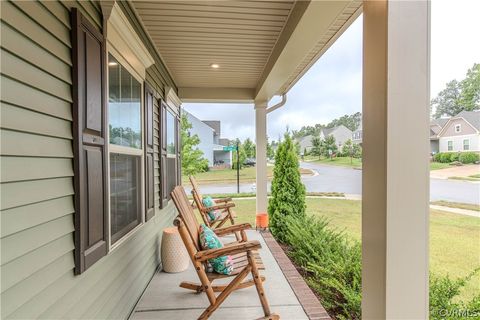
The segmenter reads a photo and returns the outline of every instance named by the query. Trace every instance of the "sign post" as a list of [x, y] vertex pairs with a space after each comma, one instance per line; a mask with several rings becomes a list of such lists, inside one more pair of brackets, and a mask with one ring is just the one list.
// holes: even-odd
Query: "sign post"
[[239, 142], [237, 141], [236, 149], [237, 155], [237, 194], [239, 194], [240, 193], [239, 178], [240, 163], [239, 154]]
[[239, 176], [240, 165], [239, 152], [239, 143], [237, 142], [236, 146], [225, 146], [223, 147], [223, 151], [235, 151], [236, 149], [237, 157], [237, 163], [236, 167], [237, 171], [237, 193], [240, 193]]

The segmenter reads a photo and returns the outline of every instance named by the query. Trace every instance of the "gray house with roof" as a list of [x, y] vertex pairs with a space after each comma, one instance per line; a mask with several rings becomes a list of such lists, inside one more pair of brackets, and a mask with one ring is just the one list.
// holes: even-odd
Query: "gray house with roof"
[[[436, 135], [438, 142], [439, 152], [457, 152], [480, 151], [480, 111], [476, 110], [477, 111], [463, 111], [446, 121]], [[433, 126], [434, 130], [438, 128], [437, 126]], [[430, 128], [432, 134], [432, 124]], [[439, 124], [440, 127], [441, 122]]]
[[[320, 130], [319, 136], [322, 141], [328, 136], [334, 136], [337, 147], [340, 149], [346, 141], [352, 138], [352, 131], [343, 125], [331, 128], [324, 128]], [[310, 152], [313, 147], [312, 140], [314, 135], [309, 135], [298, 139], [300, 146], [301, 153], [305, 151]]]

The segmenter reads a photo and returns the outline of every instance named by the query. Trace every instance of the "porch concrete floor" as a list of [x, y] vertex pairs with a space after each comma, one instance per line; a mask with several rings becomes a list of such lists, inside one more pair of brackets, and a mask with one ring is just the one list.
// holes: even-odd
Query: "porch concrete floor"
[[[198, 278], [191, 263], [189, 267], [185, 272], [173, 274], [162, 272], [156, 273], [136, 307], [130, 319], [165, 319], [186, 320], [196, 319], [209, 304], [205, 293], [197, 294], [192, 291], [180, 288], [179, 285], [181, 281], [189, 281], [198, 282]], [[259, 240], [262, 246], [260, 254], [266, 268], [260, 272], [267, 277], [264, 286], [270, 305], [271, 311], [279, 315], [283, 319], [299, 320], [308, 318], [301, 305], [269, 249], [260, 233], [252, 230], [247, 232], [249, 240]], [[251, 287], [233, 292], [213, 315], [210, 319], [255, 319], [263, 316], [263, 311], [255, 287]], [[219, 284], [223, 280], [216, 280]]]

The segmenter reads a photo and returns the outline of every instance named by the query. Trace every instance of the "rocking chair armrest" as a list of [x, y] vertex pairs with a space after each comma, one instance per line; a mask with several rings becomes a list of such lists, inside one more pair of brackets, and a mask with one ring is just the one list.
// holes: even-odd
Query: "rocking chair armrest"
[[214, 210], [228, 209], [236, 206], [235, 205], [234, 203], [226, 203], [224, 204], [207, 207], [204, 207], [202, 210], [202, 211], [207, 212]]
[[247, 229], [251, 229], [252, 227], [250, 223], [243, 223], [241, 224], [237, 224], [225, 227], [218, 228], [214, 230], [214, 231], [217, 236], [221, 236], [234, 233], [238, 231], [246, 230]]
[[219, 198], [213, 199], [214, 202], [219, 203], [224, 203], [231, 202], [232, 200], [232, 198], [230, 197], [227, 197], [223, 198]]
[[215, 249], [211, 249], [203, 250], [198, 252], [194, 255], [194, 259], [200, 262], [219, 257], [221, 256], [238, 254], [238, 253], [250, 251], [260, 249], [261, 245], [259, 241], [254, 240], [252, 241], [242, 242], [233, 244], [222, 248]]

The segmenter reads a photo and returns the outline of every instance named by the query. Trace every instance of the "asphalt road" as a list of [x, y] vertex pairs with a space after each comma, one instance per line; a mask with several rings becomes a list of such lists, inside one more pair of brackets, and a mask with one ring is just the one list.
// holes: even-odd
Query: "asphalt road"
[[[362, 171], [357, 169], [324, 165], [319, 164], [302, 162], [300, 167], [311, 169], [316, 173], [312, 176], [303, 176], [302, 180], [305, 185], [308, 192], [338, 192], [355, 195], [361, 195], [362, 189]], [[480, 204], [480, 184], [470, 182], [453, 180], [437, 179], [430, 179], [430, 199], [433, 201], [438, 200], [442, 200], [466, 203]], [[236, 193], [237, 189], [236, 184], [206, 185], [201, 186], [202, 192], [206, 194], [211, 193]], [[254, 184], [240, 184], [240, 192], [250, 192], [254, 191]], [[270, 183], [268, 187], [270, 190]]]

